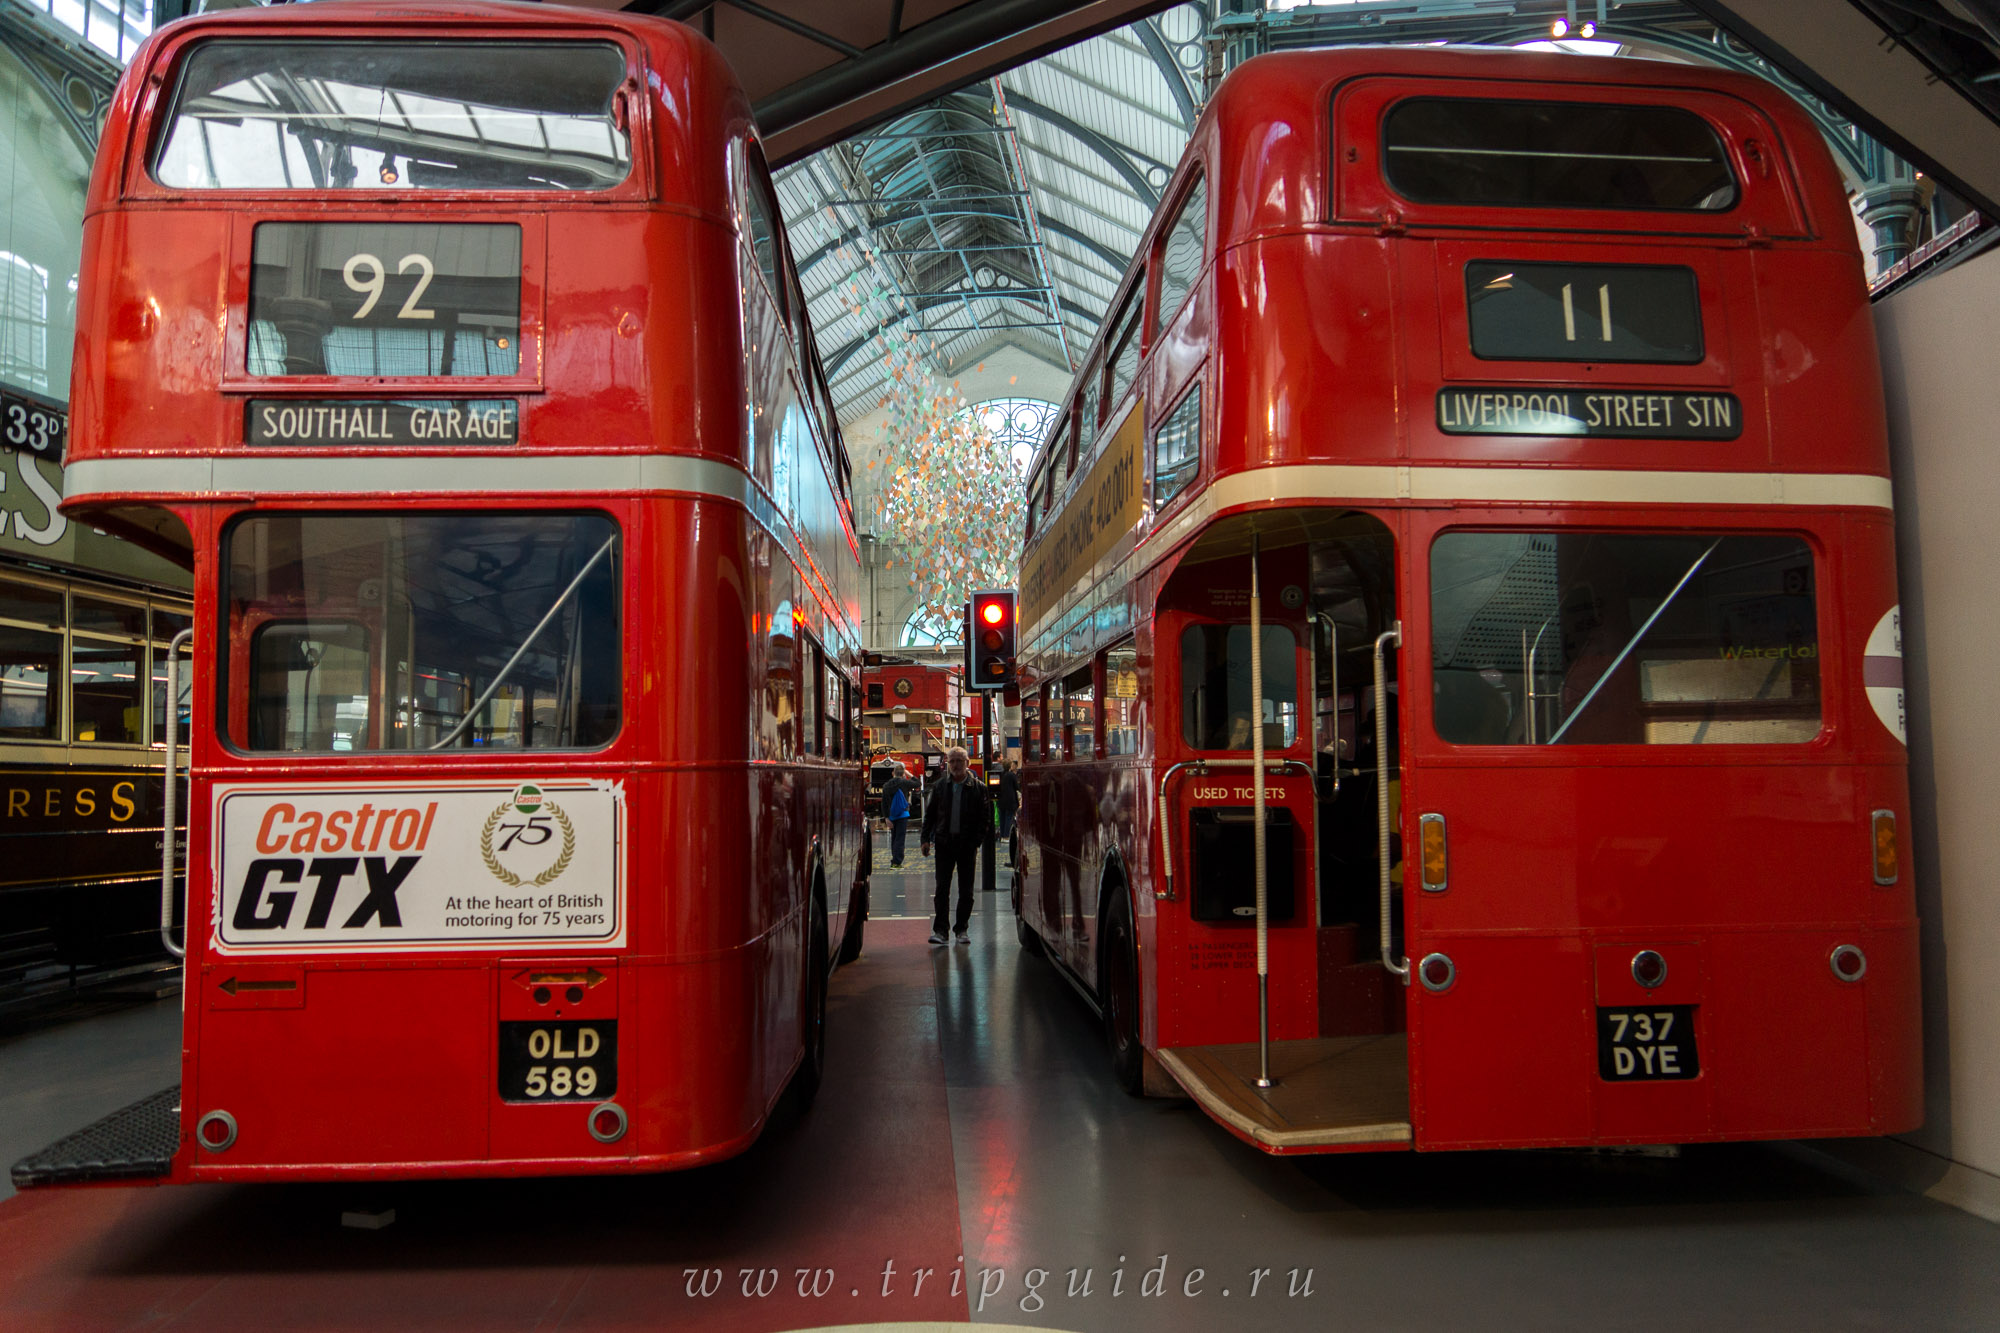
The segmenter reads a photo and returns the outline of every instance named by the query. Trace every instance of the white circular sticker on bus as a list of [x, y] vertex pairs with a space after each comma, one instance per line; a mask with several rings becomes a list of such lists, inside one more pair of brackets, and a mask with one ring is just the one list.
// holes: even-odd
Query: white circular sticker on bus
[[1904, 701], [1903, 670], [1900, 629], [1900, 607], [1891, 608], [1877, 623], [1868, 639], [1864, 652], [1863, 670], [1864, 684], [1870, 704], [1884, 725], [1898, 740], [1907, 744]]

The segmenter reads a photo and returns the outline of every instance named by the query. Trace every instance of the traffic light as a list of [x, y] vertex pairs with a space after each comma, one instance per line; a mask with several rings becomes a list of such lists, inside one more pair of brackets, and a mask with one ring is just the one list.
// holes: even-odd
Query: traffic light
[[1009, 589], [976, 591], [972, 594], [967, 641], [967, 687], [976, 690], [1003, 690], [1011, 683], [1016, 649], [1016, 592]]

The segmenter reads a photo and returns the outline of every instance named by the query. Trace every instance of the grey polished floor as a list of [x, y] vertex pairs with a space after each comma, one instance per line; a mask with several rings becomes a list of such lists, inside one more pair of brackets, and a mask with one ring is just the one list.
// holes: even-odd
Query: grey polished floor
[[[358, 1327], [360, 1278], [399, 1283], [405, 1313], [512, 1282], [545, 1281], [551, 1293], [523, 1328], [638, 1327], [591, 1294], [614, 1288], [652, 1323], [774, 1327], [750, 1302], [692, 1304], [679, 1294], [685, 1264], [780, 1263], [785, 1270], [838, 1251], [843, 1275], [926, 1248], [962, 1252], [963, 1319], [1073, 1329], [2000, 1329], [2000, 1228], [1914, 1196], [1865, 1185], [1788, 1146], [1692, 1148], [1676, 1159], [1558, 1153], [1389, 1154], [1278, 1161], [1249, 1150], [1183, 1102], [1132, 1100], [1111, 1088], [1094, 1017], [1046, 964], [1018, 949], [1003, 891], [978, 895], [971, 946], [927, 947], [918, 921], [883, 922], [861, 964], [835, 977], [831, 1077], [803, 1132], [790, 1129], [737, 1162], [655, 1180], [449, 1182], [394, 1191], [405, 1220], [362, 1239], [333, 1225], [340, 1187], [215, 1187], [155, 1193], [124, 1206], [36, 1212], [45, 1226], [76, 1225], [75, 1254], [39, 1271], [73, 1284], [68, 1312], [135, 1280], [235, 1297], [247, 1309], [323, 1327]], [[172, 1080], [178, 1008], [172, 1001], [0, 1033], [0, 1151], [13, 1157]], [[919, 1180], [932, 1189], [953, 1172], [959, 1232], [925, 1222], [926, 1246], [907, 1238]], [[927, 914], [930, 865], [876, 883], [883, 917]], [[815, 1130], [853, 1144], [852, 1126], [885, 1126], [867, 1161], [845, 1162], [842, 1179], [812, 1183], [830, 1157]], [[179, 1317], [183, 1326], [241, 1326], [200, 1305]], [[220, 1260], [236, 1244], [254, 1257]]]

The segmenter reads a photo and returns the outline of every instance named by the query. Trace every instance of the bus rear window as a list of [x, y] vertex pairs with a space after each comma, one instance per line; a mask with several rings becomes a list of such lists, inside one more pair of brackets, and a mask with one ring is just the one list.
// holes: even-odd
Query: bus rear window
[[621, 712], [620, 607], [622, 581], [616, 524], [602, 514], [468, 513], [440, 514], [257, 514], [236, 522], [225, 535], [225, 682], [232, 669], [247, 674], [248, 713], [231, 722], [230, 737], [246, 750], [300, 752], [449, 751], [593, 747], [608, 743], [618, 732]]
[[1462, 532], [1439, 536], [1431, 553], [1434, 715], [1439, 738], [1460, 745], [1804, 743], [1821, 730], [1821, 690], [1813, 558], [1807, 544], [1796, 537], [1700, 533]]
[[1407, 198], [1424, 203], [1490, 206], [1530, 206], [1718, 212], [1734, 207], [1739, 191], [1717, 135], [1700, 116], [1674, 107], [1484, 99], [1415, 98], [1394, 105], [1384, 119], [1383, 165], [1389, 185]]
[[154, 177], [167, 188], [324, 191], [430, 189], [568, 191], [607, 189], [626, 180], [630, 169], [630, 146], [614, 115], [614, 98], [627, 73], [622, 50], [608, 43], [263, 41], [207, 42], [189, 56], [154, 166]]

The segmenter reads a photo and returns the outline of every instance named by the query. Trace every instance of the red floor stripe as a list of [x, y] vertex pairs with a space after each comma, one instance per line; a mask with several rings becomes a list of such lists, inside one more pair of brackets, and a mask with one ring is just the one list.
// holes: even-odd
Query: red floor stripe
[[[689, 1326], [750, 1332], [881, 1321], [967, 1319], [967, 1301], [951, 1287], [962, 1246], [932, 968], [922, 921], [874, 922], [863, 959], [836, 974], [829, 1009], [829, 1073], [811, 1115], [728, 1164], [679, 1175], [592, 1180], [82, 1190], [25, 1194], [0, 1204], [0, 1327], [12, 1332], [151, 1328], [592, 1330]], [[376, 1233], [341, 1229], [343, 1209], [395, 1207], [398, 1222]], [[914, 1272], [933, 1270], [918, 1293]]]

